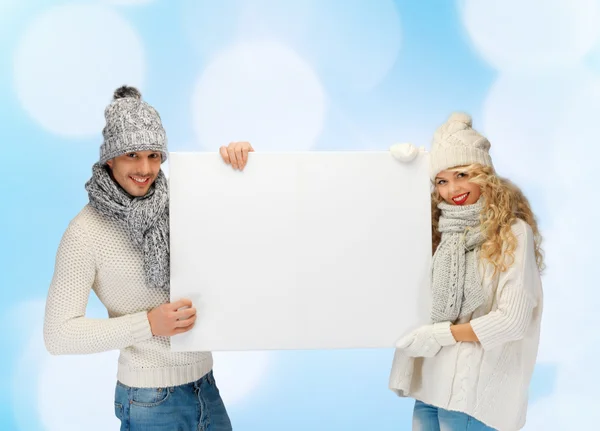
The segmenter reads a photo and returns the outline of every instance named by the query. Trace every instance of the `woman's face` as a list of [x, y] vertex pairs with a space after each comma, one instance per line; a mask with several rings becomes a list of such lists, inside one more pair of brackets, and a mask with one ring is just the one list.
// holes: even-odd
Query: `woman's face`
[[480, 199], [481, 191], [480, 186], [469, 181], [469, 175], [467, 171], [457, 170], [450, 171], [446, 170], [437, 174], [435, 181], [435, 185], [436, 189], [445, 202], [451, 205], [470, 205], [475, 203]]

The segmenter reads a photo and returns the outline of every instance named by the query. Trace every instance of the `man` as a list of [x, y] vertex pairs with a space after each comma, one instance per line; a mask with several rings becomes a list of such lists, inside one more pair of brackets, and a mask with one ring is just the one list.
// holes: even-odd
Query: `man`
[[[132, 87], [121, 87], [114, 93], [114, 99], [105, 110], [106, 125], [104, 129], [99, 161], [94, 165], [92, 178], [85, 184], [90, 201], [70, 223], [59, 245], [54, 274], [47, 298], [44, 328], [44, 337], [47, 350], [52, 354], [86, 354], [120, 349], [115, 400], [115, 413], [120, 420], [122, 430], [231, 430], [231, 424], [212, 373], [212, 356], [210, 352], [170, 352], [170, 337], [188, 331], [194, 326], [196, 311], [189, 299], [169, 303], [169, 204], [167, 180], [160, 167], [167, 157], [167, 139], [158, 112], [143, 100], [138, 90]], [[220, 149], [223, 160], [234, 168], [243, 170], [253, 147], [247, 142], [236, 142]], [[84, 316], [91, 288], [108, 310], [108, 319], [89, 319]]]

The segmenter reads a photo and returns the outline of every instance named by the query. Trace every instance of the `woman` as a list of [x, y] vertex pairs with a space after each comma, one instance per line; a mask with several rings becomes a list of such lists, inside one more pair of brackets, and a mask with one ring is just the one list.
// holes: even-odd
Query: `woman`
[[470, 116], [456, 112], [435, 132], [431, 151], [432, 207], [433, 258], [432, 265], [430, 324], [420, 327], [398, 340], [390, 380], [390, 388], [400, 395], [414, 398], [413, 431], [499, 430], [512, 431], [524, 427], [528, 400], [528, 390], [537, 355], [543, 299], [540, 272], [544, 268], [537, 223], [527, 200], [518, 188], [495, 173], [489, 153], [490, 141], [473, 129]]

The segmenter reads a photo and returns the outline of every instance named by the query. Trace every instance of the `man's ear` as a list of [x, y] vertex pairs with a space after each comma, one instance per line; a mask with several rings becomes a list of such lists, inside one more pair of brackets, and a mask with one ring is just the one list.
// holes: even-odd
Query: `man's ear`
[[113, 165], [113, 160], [111, 159], [106, 162], [106, 163], [109, 167], [110, 168], [112, 169]]

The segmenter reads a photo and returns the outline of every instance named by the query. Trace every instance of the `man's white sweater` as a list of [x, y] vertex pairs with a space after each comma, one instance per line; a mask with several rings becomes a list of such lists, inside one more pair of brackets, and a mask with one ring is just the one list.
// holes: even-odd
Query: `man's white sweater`
[[[124, 384], [133, 387], [166, 387], [175, 386], [198, 380], [210, 371], [213, 365], [211, 352], [174, 353], [170, 351], [169, 337], [152, 336], [147, 311], [169, 301], [169, 293], [163, 289], [149, 288], [144, 283], [142, 252], [134, 247], [122, 226], [101, 216], [88, 204], [70, 223], [61, 240], [56, 258], [55, 270], [47, 298], [44, 328], [44, 338], [47, 349], [52, 354], [87, 354], [120, 349], [117, 379]], [[108, 319], [87, 319], [85, 313], [91, 289], [95, 292], [108, 311]]]

